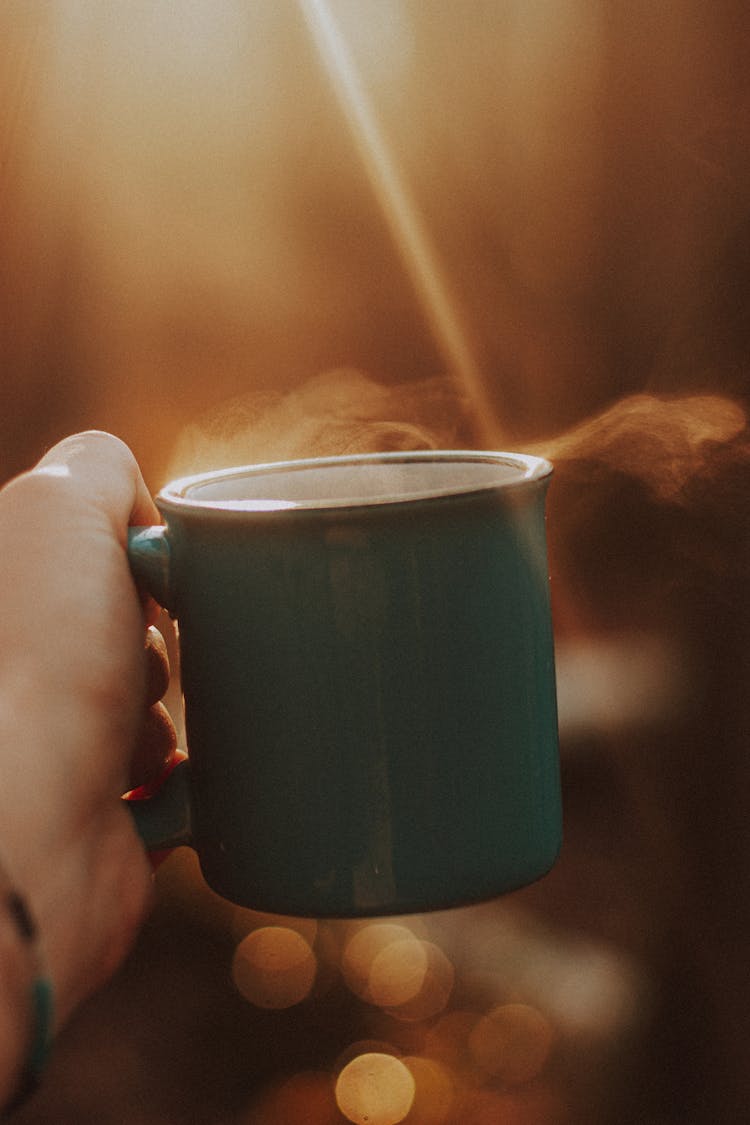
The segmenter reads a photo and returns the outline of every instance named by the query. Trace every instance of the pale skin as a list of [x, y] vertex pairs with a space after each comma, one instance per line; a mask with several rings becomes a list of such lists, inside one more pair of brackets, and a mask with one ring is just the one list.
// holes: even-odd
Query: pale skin
[[[91, 432], [61, 441], [34, 468], [0, 489], [0, 860], [24, 897], [37, 923], [44, 957], [55, 991], [55, 1028], [62, 1026], [78, 1004], [106, 981], [127, 954], [150, 903], [153, 869], [134, 830], [121, 794], [158, 777], [176, 756], [174, 730], [158, 700], [167, 685], [166, 658], [160, 636], [147, 628], [155, 618], [155, 606], [138, 598], [124, 553], [128, 525], [160, 522], [132, 453], [107, 433]], [[25, 996], [27, 960], [5, 919], [0, 919], [0, 1106], [10, 1096], [26, 1049], [30, 1018]]]

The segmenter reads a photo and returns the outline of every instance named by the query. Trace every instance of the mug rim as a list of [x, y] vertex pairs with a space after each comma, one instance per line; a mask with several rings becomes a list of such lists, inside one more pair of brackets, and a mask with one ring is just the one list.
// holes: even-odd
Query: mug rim
[[[155, 497], [161, 510], [237, 516], [301, 511], [308, 512], [348, 509], [367, 509], [517, 490], [521, 486], [546, 480], [554, 470], [551, 462], [540, 456], [516, 452], [450, 449], [351, 454], [246, 464], [204, 471], [176, 478], [165, 485]], [[274, 473], [373, 464], [426, 463], [430, 462], [485, 463], [521, 470], [520, 474], [509, 479], [483, 482], [472, 486], [436, 487], [397, 494], [358, 498], [283, 500], [243, 499], [201, 499], [189, 493], [201, 485], [249, 476], [259, 476]]]

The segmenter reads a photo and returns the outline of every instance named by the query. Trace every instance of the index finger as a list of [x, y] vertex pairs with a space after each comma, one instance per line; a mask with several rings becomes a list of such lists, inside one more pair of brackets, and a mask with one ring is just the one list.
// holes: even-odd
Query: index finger
[[91, 430], [65, 438], [46, 453], [29, 473], [65, 478], [84, 499], [95, 504], [109, 517], [120, 541], [124, 543], [128, 525], [148, 525], [160, 522], [160, 516], [149, 493], [134, 455], [126, 444], [118, 438], [103, 431]]

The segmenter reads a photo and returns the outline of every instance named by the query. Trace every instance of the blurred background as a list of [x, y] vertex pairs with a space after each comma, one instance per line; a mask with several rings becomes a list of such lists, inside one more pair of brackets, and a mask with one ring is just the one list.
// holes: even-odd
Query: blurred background
[[[152, 488], [193, 467], [358, 449], [489, 445], [548, 453], [557, 465], [548, 505], [559, 693], [566, 838], [559, 865], [539, 884], [494, 903], [429, 916], [356, 925], [273, 918], [231, 908], [205, 889], [190, 852], [179, 850], [158, 870], [156, 908], [126, 966], [62, 1033], [44, 1090], [18, 1115], [21, 1122], [243, 1125], [366, 1123], [370, 1125], [733, 1125], [748, 1115], [750, 1044], [747, 960], [750, 758], [748, 567], [750, 456], [745, 420], [750, 344], [750, 76], [745, 5], [738, 0], [461, 0], [120, 0], [2, 0], [0, 21], [0, 480], [21, 471], [62, 435], [88, 427], [110, 429], [130, 443]], [[179, 720], [179, 668], [169, 697]]]

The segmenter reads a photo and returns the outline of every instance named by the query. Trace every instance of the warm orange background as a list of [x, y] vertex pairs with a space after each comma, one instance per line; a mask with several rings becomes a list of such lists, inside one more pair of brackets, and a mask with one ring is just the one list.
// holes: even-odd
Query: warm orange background
[[[444, 1119], [464, 1125], [736, 1125], [748, 1112], [748, 792], [748, 446], [744, 424], [750, 344], [750, 78], [745, 5], [738, 0], [669, 0], [653, 5], [615, 0], [389, 0], [331, 5], [405, 196], [418, 220], [470, 360], [462, 369], [445, 349], [366, 159], [302, 12], [294, 2], [6, 0], [0, 7], [0, 480], [20, 471], [61, 435], [87, 427], [112, 429], [132, 446], [153, 489], [173, 473], [231, 457], [239, 460], [415, 444], [493, 444], [550, 451], [559, 467], [550, 496], [550, 535], [560, 678], [566, 844], [559, 866], [543, 883], [500, 904], [452, 916], [424, 936], [445, 948], [459, 981], [441, 1016], [469, 1008], [475, 1021], [446, 1041], [434, 1032], [437, 1014], [413, 1025], [394, 1023], [346, 986], [334, 932], [315, 934], [321, 993], [273, 1016], [236, 997], [228, 976], [237, 934], [182, 855], [160, 871], [161, 903], [125, 971], [63, 1035], [47, 1087], [22, 1120], [91, 1123], [341, 1121], [329, 1098], [335, 1063], [355, 1040], [395, 1043], [403, 1056], [438, 1057], [457, 1075], [477, 1025], [499, 998], [534, 1006], [556, 1038], [546, 1067], [518, 1086], [487, 1075]], [[439, 1121], [424, 1099], [406, 1120]], [[523, 982], [512, 974], [525, 950]]]

